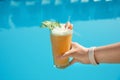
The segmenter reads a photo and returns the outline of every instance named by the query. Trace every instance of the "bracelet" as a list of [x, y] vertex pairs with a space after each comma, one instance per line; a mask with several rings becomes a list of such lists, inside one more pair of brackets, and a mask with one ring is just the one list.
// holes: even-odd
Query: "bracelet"
[[88, 53], [89, 59], [91, 64], [96, 65], [98, 65], [95, 59], [94, 53], [94, 49], [97, 47], [91, 47], [90, 49], [89, 47]]

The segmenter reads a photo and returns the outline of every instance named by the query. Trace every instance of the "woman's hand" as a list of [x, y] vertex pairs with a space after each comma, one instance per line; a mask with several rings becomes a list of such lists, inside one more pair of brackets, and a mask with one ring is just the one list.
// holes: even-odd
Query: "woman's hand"
[[[99, 63], [120, 63], [120, 41], [119, 43], [108, 45], [95, 48], [94, 53], [96, 54], [94, 54], [96, 62]], [[72, 42], [71, 49], [65, 53], [62, 57], [63, 58], [67, 58], [72, 57], [73, 59], [70, 63], [70, 65], [76, 62], [78, 62], [86, 64], [91, 64], [89, 60], [88, 51], [89, 53], [89, 48], [84, 47], [79, 44], [75, 42]]]
[[62, 58], [66, 58], [71, 57], [73, 58], [71, 62], [70, 61], [70, 65], [76, 62], [78, 62], [86, 64], [90, 64], [90, 62], [88, 56], [88, 48], [84, 47], [79, 44], [75, 42], [72, 42], [71, 47], [71, 49], [65, 53], [62, 57]]

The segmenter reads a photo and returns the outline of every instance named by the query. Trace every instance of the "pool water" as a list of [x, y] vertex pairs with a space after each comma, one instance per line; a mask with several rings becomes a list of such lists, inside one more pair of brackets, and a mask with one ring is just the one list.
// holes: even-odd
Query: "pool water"
[[120, 5], [119, 7], [120, 2], [119, 0], [115, 0], [109, 1], [102, 0], [95, 2], [91, 0], [88, 0], [88, 2], [81, 2], [78, 0], [65, 0], [65, 2], [62, 1], [64, 0], [57, 0], [56, 5], [54, 0], [35, 0], [37, 1], [31, 0], [32, 1], [26, 0], [22, 1], [18, 0], [1, 0], [0, 3], [0, 80], [120, 80], [120, 64], [101, 64], [97, 66], [89, 65], [78, 63], [76, 63], [64, 69], [58, 69], [53, 66], [53, 60], [50, 39], [50, 34], [48, 29], [44, 29], [39, 27], [42, 21], [47, 20], [56, 20], [63, 23], [67, 21], [69, 15], [70, 17], [71, 15], [71, 21], [74, 26], [73, 41], [79, 43], [84, 46], [88, 47], [95, 46], [100, 46], [120, 42]]

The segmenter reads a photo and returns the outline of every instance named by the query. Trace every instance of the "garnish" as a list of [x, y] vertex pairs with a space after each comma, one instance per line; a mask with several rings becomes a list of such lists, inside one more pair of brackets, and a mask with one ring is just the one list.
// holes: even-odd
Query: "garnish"
[[46, 21], [42, 22], [42, 23], [41, 27], [44, 28], [50, 28], [48, 29], [52, 30], [56, 27], [61, 27], [60, 23], [58, 22], [49, 21]]
[[71, 23], [70, 22], [70, 16], [68, 16], [68, 20], [66, 24], [65, 25], [65, 29], [70, 29], [71, 31], [73, 27]]
[[73, 28], [71, 23], [69, 21], [65, 24], [65, 28], [68, 29], [72, 30], [72, 28]]

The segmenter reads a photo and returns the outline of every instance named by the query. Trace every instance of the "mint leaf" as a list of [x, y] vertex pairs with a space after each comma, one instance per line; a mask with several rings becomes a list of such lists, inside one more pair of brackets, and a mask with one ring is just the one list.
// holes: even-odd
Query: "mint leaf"
[[51, 30], [55, 28], [56, 27], [61, 27], [59, 22], [48, 21], [44, 21], [44, 23], [43, 21], [41, 27], [44, 28], [49, 28]]

